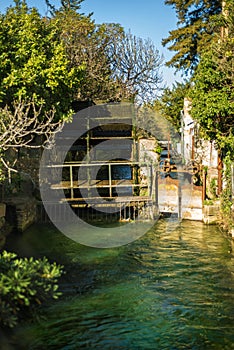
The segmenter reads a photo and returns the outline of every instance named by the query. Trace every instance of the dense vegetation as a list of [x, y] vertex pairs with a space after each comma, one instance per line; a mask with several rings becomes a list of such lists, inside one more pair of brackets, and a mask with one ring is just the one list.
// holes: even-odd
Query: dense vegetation
[[216, 22], [215, 20], [217, 15], [220, 14], [222, 9], [220, 0], [190, 0], [186, 1], [176, 0], [165, 0], [165, 4], [168, 5], [173, 6], [176, 12], [178, 20], [177, 25], [177, 29], [170, 31], [168, 38], [163, 39], [162, 44], [166, 45], [170, 44], [169, 49], [176, 52], [176, 53], [168, 63], [167, 61], [167, 65], [174, 67], [179, 70], [182, 70], [186, 73], [194, 70], [199, 62], [201, 53], [209, 47], [213, 34], [217, 29]]
[[13, 327], [26, 315], [33, 314], [36, 306], [38, 307], [43, 302], [47, 301], [51, 298], [57, 299], [59, 295], [57, 281], [62, 272], [62, 267], [54, 263], [52, 264], [45, 258], [38, 260], [31, 258], [18, 258], [16, 254], [3, 251], [0, 255], [0, 327], [3, 326]]
[[162, 99], [162, 112], [177, 124], [180, 117], [180, 113], [184, 97], [190, 97], [192, 102], [192, 108], [191, 112], [192, 116], [200, 125], [202, 136], [216, 142], [216, 146], [220, 150], [223, 160], [227, 156], [234, 160], [234, 154], [233, 150], [234, 142], [234, 125], [233, 121], [234, 109], [234, 95], [233, 91], [234, 81], [233, 66], [234, 68], [234, 57], [233, 26], [234, 22], [233, 13], [234, 0], [220, 1], [194, 1], [196, 0], [187, 1], [185, 5], [181, 0], [168, 0], [164, 2], [169, 5], [173, 5], [178, 16], [178, 29], [171, 32], [168, 38], [163, 40], [164, 45], [172, 43], [170, 49], [177, 52], [167, 64], [174, 67], [179, 70], [184, 74], [191, 73], [184, 84], [176, 84], [170, 89], [165, 90]]
[[17, 6], [8, 8], [5, 14], [2, 14], [0, 18], [0, 55], [1, 61], [0, 86], [0, 107], [4, 109], [6, 105], [12, 106], [13, 101], [29, 101], [33, 100], [37, 106], [43, 105], [43, 111], [49, 111], [56, 106], [56, 112], [55, 117], [62, 119], [68, 112], [73, 94], [77, 89], [80, 83], [82, 76], [82, 66], [72, 67], [66, 54], [65, 46], [59, 37], [60, 32], [55, 23], [42, 18], [35, 7], [31, 9], [23, 2], [17, 2]]

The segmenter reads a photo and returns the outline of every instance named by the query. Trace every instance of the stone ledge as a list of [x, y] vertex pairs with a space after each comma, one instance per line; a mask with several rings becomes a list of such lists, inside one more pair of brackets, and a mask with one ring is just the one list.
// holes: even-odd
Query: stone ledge
[[16, 229], [21, 232], [25, 231], [29, 226], [36, 222], [37, 216], [37, 201], [32, 197], [17, 197], [15, 198], [11, 198], [7, 200], [6, 201], [7, 205], [6, 206], [6, 220]]
[[220, 208], [219, 205], [217, 205], [213, 204], [215, 205], [204, 205], [203, 207], [203, 211], [204, 215], [211, 216], [218, 216], [220, 212]]
[[203, 222], [206, 224], [218, 224], [220, 221], [220, 207], [219, 203], [215, 204], [209, 205], [204, 205], [203, 208]]

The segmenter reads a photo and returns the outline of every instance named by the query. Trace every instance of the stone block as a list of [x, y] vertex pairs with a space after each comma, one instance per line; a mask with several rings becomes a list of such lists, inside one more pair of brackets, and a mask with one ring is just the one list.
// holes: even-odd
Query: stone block
[[198, 221], [202, 221], [203, 217], [202, 213], [202, 209], [200, 208], [191, 208], [187, 207], [182, 209], [182, 218], [187, 220]]
[[219, 206], [215, 205], [204, 205], [203, 212], [205, 216], [218, 216], [219, 214], [220, 209]]
[[219, 223], [219, 218], [216, 216], [203, 216], [203, 222], [208, 225], [217, 224]]

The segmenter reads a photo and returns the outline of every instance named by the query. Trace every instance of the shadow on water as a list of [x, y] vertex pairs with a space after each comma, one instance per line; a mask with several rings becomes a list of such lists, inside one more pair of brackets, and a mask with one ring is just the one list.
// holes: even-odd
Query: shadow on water
[[167, 220], [161, 220], [141, 238], [128, 245], [111, 249], [100, 249], [83, 246], [70, 240], [61, 234], [52, 226], [33, 226], [21, 236], [12, 236], [8, 243], [8, 249], [14, 250], [21, 255], [40, 257], [44, 255], [64, 265], [66, 272], [61, 281], [61, 289], [64, 295], [57, 301], [49, 304], [43, 311], [43, 316], [31, 323], [26, 322], [18, 327], [13, 338], [17, 349], [161, 349], [221, 349], [234, 349], [234, 337], [233, 333], [234, 319], [234, 274], [232, 244], [216, 226], [206, 226], [198, 222], [183, 222], [173, 230], [169, 228]]

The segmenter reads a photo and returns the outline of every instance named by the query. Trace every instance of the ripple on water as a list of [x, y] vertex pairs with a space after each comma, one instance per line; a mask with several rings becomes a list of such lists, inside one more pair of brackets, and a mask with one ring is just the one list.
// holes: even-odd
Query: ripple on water
[[[234, 349], [234, 297], [233, 256], [231, 252], [231, 243], [215, 226], [208, 227], [200, 223], [184, 222], [173, 231], [167, 229], [167, 223], [161, 221], [140, 239], [126, 246], [113, 249], [97, 249], [85, 247], [70, 241], [51, 228], [40, 232], [40, 239], [45, 242], [38, 242], [38, 228], [26, 233], [24, 237], [30, 250], [40, 255], [46, 251], [52, 258], [61, 259], [68, 271], [68, 276], [61, 282], [66, 284], [64, 296], [45, 310], [46, 318], [32, 324], [23, 324], [15, 335], [18, 348], [43, 349], [159, 349], [178, 350], [182, 349], [205, 350]], [[78, 292], [77, 285], [84, 286]], [[70, 285], [70, 291], [66, 293], [68, 285]]]

